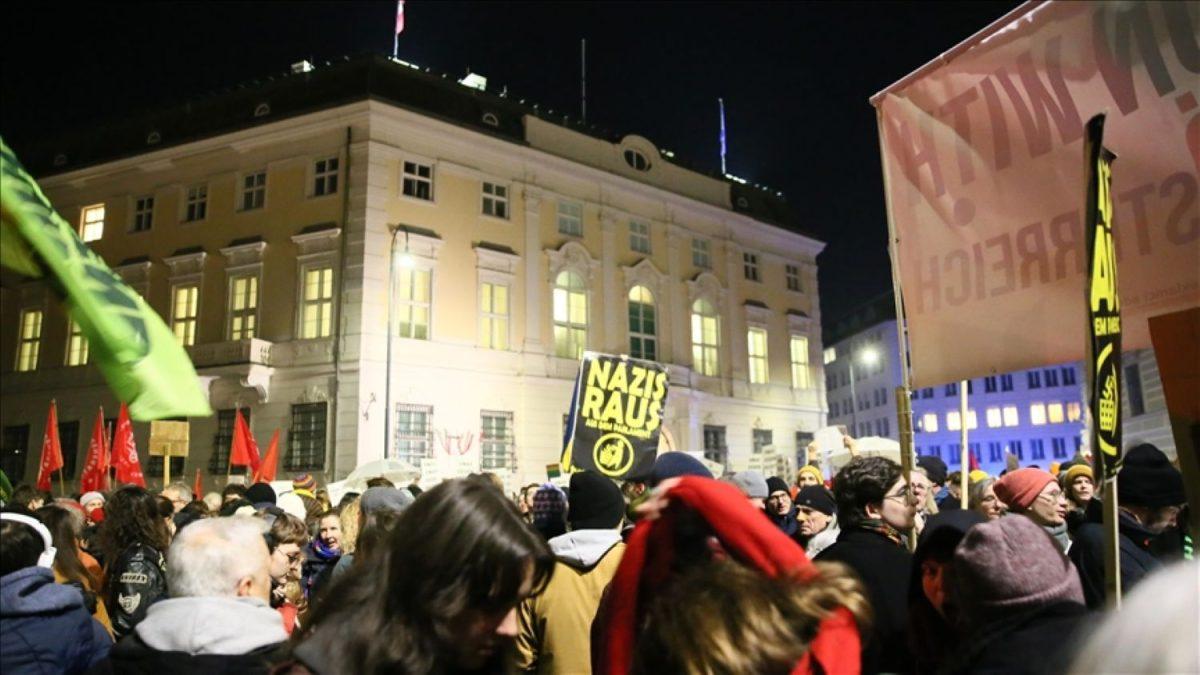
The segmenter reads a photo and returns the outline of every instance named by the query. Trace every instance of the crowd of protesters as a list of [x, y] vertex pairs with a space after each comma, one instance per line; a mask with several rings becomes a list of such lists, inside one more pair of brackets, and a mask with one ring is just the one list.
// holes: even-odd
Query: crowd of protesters
[[1092, 467], [1080, 457], [1062, 466], [1014, 468], [997, 477], [971, 470], [963, 509], [962, 476], [935, 457], [922, 457], [907, 475], [896, 462], [880, 457], [855, 457], [832, 476], [806, 465], [787, 479], [747, 470], [718, 478], [687, 452], [661, 454], [648, 474], [617, 482], [591, 471], [571, 474], [568, 485], [530, 484], [510, 496], [494, 474], [448, 480], [425, 492], [378, 477], [334, 504], [312, 475], [301, 475], [280, 495], [266, 482], [200, 495], [178, 482], [156, 494], [135, 485], [59, 499], [22, 485], [6, 496], [0, 524], [0, 673], [469, 673], [999, 673], [1198, 672], [1199, 566], [1192, 558], [1182, 476], [1161, 451], [1145, 443], [1127, 451], [1118, 483], [1120, 568], [1125, 610], [1107, 611], [1102, 509]]

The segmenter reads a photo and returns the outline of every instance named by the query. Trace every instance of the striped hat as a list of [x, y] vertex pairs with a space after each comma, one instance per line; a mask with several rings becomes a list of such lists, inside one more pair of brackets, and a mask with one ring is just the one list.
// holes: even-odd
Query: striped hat
[[312, 492], [316, 487], [316, 479], [310, 474], [306, 473], [297, 476], [293, 479], [292, 484], [293, 490], [302, 494], [307, 493], [311, 496]]

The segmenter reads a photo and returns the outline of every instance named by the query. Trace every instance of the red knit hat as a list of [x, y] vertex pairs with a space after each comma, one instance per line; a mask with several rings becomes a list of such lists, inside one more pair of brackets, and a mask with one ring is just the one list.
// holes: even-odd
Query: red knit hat
[[1049, 472], [1029, 466], [1007, 474], [996, 481], [993, 487], [996, 496], [1012, 509], [1025, 510], [1032, 505], [1042, 490], [1049, 484], [1056, 482], [1056, 478]]
[[[637, 629], [646, 599], [638, 594], [660, 587], [672, 573], [674, 530], [679, 510], [667, 509], [658, 519], [640, 521], [629, 538], [623, 557], [606, 596], [607, 606], [600, 616], [603, 645], [593, 651], [599, 662], [595, 673], [607, 675], [625, 675], [630, 671], [636, 649]], [[698, 514], [707, 522], [726, 551], [740, 562], [773, 578], [788, 576], [804, 579], [814, 576], [815, 568], [802, 549], [753, 507], [733, 485], [686, 475], [668, 494], [670, 501]], [[836, 675], [860, 672], [860, 638], [854, 618], [847, 608], [840, 608], [821, 622], [809, 649], [792, 670], [792, 675], [820, 672]]]

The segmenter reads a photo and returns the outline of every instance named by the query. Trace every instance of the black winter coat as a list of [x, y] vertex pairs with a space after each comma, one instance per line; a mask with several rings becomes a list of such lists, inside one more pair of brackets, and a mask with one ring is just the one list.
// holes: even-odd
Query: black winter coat
[[[1095, 610], [1104, 609], [1106, 600], [1104, 546], [1104, 532], [1101, 523], [1090, 522], [1080, 526], [1076, 533], [1068, 555], [1078, 570], [1088, 608]], [[1150, 547], [1155, 535], [1145, 529], [1126, 513], [1120, 512], [1119, 520], [1120, 571], [1122, 594], [1127, 594], [1140, 580], [1163, 565], [1151, 552]]]
[[960, 648], [945, 667], [944, 673], [980, 675], [1047, 675], [1065, 672], [1069, 666], [1088, 618], [1088, 611], [1083, 605], [1068, 601], [1046, 605], [1005, 617], [981, 626], [960, 644]]
[[126, 548], [118, 557], [108, 572], [106, 601], [115, 637], [119, 639], [131, 633], [133, 629], [145, 616], [150, 605], [168, 596], [165, 569], [165, 558], [162, 553], [147, 545], [136, 543]]
[[101, 662], [89, 671], [87, 675], [138, 674], [155, 675], [161, 673], [169, 673], [181, 675], [207, 675], [211, 673], [220, 673], [232, 675], [265, 675], [270, 672], [273, 664], [286, 656], [286, 646], [282, 644], [272, 645], [244, 654], [225, 655], [219, 654], [190, 654], [178, 651], [157, 651], [148, 646], [136, 632], [115, 645], [109, 653], [109, 658]]
[[907, 596], [913, 558], [906, 548], [877, 533], [859, 529], [843, 529], [836, 542], [815, 557], [817, 561], [831, 561], [844, 563], [856, 573], [863, 582], [874, 612], [871, 633], [863, 636], [862, 673], [886, 672], [899, 673], [912, 673], [914, 665], [907, 642], [908, 604]]

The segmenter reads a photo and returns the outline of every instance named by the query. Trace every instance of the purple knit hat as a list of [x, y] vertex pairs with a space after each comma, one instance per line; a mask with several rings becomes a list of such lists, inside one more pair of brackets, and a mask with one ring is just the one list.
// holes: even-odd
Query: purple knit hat
[[1020, 611], [1061, 601], [1084, 602], [1080, 579], [1074, 566], [1046, 531], [1027, 517], [1012, 515], [976, 525], [969, 530], [955, 551], [955, 568], [959, 595], [964, 612], [971, 622], [976, 623]]

